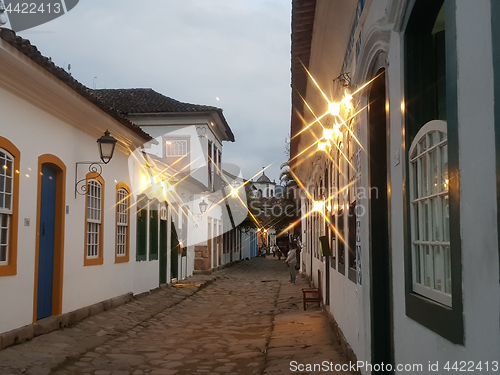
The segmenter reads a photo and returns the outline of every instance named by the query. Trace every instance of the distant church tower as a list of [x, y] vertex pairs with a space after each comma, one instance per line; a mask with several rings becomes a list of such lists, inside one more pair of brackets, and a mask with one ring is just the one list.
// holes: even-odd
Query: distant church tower
[[274, 181], [272, 182], [263, 170], [261, 175], [253, 184], [255, 189], [254, 196], [259, 196], [265, 198], [271, 198], [276, 196], [276, 184]]

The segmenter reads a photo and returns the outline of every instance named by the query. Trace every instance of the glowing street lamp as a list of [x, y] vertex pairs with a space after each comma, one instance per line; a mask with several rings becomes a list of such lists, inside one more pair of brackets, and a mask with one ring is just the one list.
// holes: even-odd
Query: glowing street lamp
[[334, 129], [324, 129], [323, 132], [323, 138], [326, 140], [333, 140], [334, 134]]
[[234, 198], [237, 198], [239, 196], [238, 193], [238, 189], [236, 189], [232, 187], [231, 188], [230, 196]]
[[325, 203], [324, 201], [313, 201], [313, 203], [312, 212], [316, 212], [323, 213], [324, 209]]
[[335, 138], [338, 138], [340, 135], [341, 134], [340, 129], [340, 124], [336, 123], [335, 124], [333, 128], [333, 131], [335, 135]]
[[326, 151], [327, 145], [327, 143], [323, 141], [319, 141], [321, 142], [318, 142], [318, 151]]
[[353, 96], [349, 94], [346, 92], [344, 95], [343, 101], [342, 102], [345, 106], [348, 111], [350, 110], [352, 106], [352, 102]]
[[328, 111], [331, 115], [335, 116], [339, 116], [340, 114], [341, 103], [334, 102], [330, 102]]

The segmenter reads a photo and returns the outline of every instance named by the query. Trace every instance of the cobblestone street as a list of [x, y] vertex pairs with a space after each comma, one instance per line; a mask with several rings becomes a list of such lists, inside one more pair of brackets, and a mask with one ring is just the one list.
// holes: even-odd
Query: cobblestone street
[[305, 278], [297, 277], [298, 285], [290, 285], [286, 264], [271, 257], [267, 259], [260, 258], [242, 262], [208, 276], [195, 276], [177, 287], [166, 287], [121, 306], [91, 317], [74, 326], [37, 337], [30, 341], [0, 351], [0, 374], [63, 375], [83, 374], [114, 375], [233, 374], [290, 374], [290, 362], [312, 364], [327, 361], [334, 363], [346, 363], [324, 313], [318, 307], [311, 305], [305, 313], [302, 308], [301, 288], [306, 286]]

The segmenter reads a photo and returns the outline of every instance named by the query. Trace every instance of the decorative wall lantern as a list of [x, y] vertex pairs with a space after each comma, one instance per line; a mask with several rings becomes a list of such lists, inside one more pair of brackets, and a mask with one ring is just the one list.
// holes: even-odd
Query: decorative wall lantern
[[201, 214], [205, 214], [207, 210], [208, 206], [208, 205], [203, 198], [202, 202], [200, 202], [199, 206]]
[[102, 161], [104, 164], [108, 164], [111, 159], [112, 159], [117, 141], [114, 137], [110, 136], [110, 134], [108, 130], [106, 130], [103, 136], [100, 137], [97, 141], [99, 148], [100, 157]]
[[89, 172], [96, 174], [96, 177], [101, 177], [102, 172], [102, 168], [101, 164], [108, 164], [113, 156], [117, 140], [111, 136], [108, 130], [106, 130], [103, 136], [102, 136], [97, 140], [99, 151], [101, 161], [91, 162], [76, 162], [75, 181], [75, 199], [77, 195], [77, 193], [84, 196], [87, 192], [87, 179], [85, 178], [78, 180], [78, 166], [82, 164], [89, 165]]

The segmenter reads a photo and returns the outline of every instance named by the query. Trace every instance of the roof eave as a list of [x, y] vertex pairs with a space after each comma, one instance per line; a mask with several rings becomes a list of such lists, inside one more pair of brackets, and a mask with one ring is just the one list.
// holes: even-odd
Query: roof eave
[[25, 56], [44, 69], [50, 74], [74, 91], [81, 97], [94, 105], [133, 132], [146, 142], [154, 139], [152, 137], [119, 113], [102, 102], [89, 92], [88, 88], [79, 82], [63, 69], [54, 64], [50, 59], [42, 55], [38, 50], [30, 41], [19, 36], [12, 30], [4, 28], [0, 28], [0, 38]]
[[[235, 138], [233, 133], [227, 122], [221, 108], [216, 110], [204, 111], [180, 112], [143, 112], [145, 113], [137, 112], [132, 112], [123, 114], [130, 117], [140, 117], [144, 116], [159, 117], [165, 116], [166, 117], [191, 117], [195, 116], [198, 117], [207, 116], [213, 116], [215, 121], [222, 125], [221, 133], [226, 136], [222, 140], [226, 141], [235, 142]], [[214, 113], [216, 116], [215, 118]]]
[[[316, 6], [316, 0], [293, 0], [292, 7], [291, 59], [292, 91], [291, 135], [290, 150], [290, 160], [298, 161], [296, 157], [299, 151], [300, 136], [294, 136], [299, 133], [302, 127], [302, 121], [301, 117], [304, 105], [302, 99], [306, 97], [306, 93], [308, 77], [305, 68], [309, 68], [314, 23]], [[291, 163], [290, 167], [293, 169], [296, 163]]]

